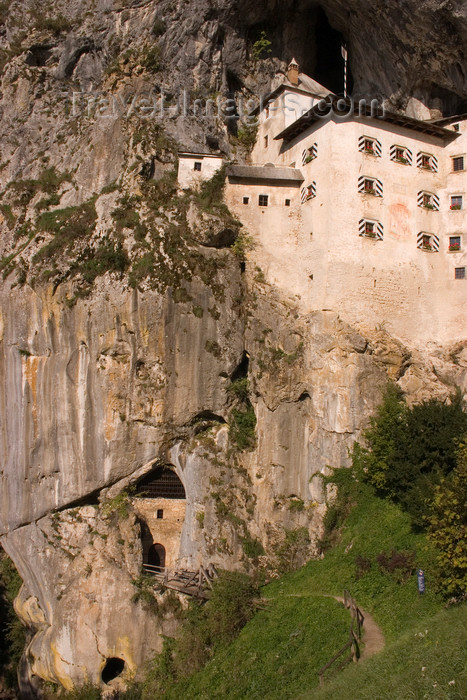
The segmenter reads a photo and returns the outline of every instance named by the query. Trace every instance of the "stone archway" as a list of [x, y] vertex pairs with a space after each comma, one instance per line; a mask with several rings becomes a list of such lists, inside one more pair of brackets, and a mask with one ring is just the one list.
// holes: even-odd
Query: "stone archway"
[[166, 555], [166, 551], [163, 545], [158, 543], [151, 546], [148, 552], [148, 559], [147, 564], [158, 567], [163, 568], [165, 567]]

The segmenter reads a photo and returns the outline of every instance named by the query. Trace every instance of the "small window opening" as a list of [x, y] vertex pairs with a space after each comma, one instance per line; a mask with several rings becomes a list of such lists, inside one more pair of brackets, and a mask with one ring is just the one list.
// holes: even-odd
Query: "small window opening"
[[421, 166], [422, 168], [431, 170], [431, 159], [430, 155], [422, 154], [421, 159]]
[[107, 684], [114, 679], [121, 675], [125, 667], [125, 661], [117, 657], [108, 658], [104, 667], [101, 674], [102, 681]]
[[194, 165], [194, 171], [201, 171], [202, 163], [200, 162], [195, 162]]
[[264, 136], [264, 147], [267, 148], [268, 146], [268, 135]]
[[464, 267], [458, 267], [460, 268], [455, 268], [455, 279], [465, 279], [466, 277], [466, 268]]
[[375, 152], [374, 147], [374, 141], [375, 140], [366, 138], [364, 142], [364, 151], [365, 153], [374, 155]]
[[452, 125], [454, 130], [454, 131], [459, 132], [460, 130], [460, 124], [458, 123]]
[[422, 203], [423, 203], [423, 207], [428, 208], [433, 208], [432, 194], [424, 193]]
[[402, 147], [396, 147], [394, 157], [395, 161], [403, 164], [407, 164], [408, 162], [406, 149]]
[[375, 237], [376, 233], [375, 230], [375, 226], [374, 222], [365, 221], [365, 234], [371, 237]]
[[249, 203], [249, 198], [248, 196], [244, 196], [243, 199], [243, 203], [244, 205], [248, 205]]
[[432, 250], [431, 236], [429, 235], [424, 234], [422, 237], [422, 248], [426, 250]]
[[288, 206], [289, 207], [291, 203], [291, 200], [289, 199], [285, 199], [285, 206]]
[[163, 509], [158, 509], [157, 512], [157, 519], [163, 519]]
[[266, 119], [269, 118], [270, 114], [270, 107], [268, 103], [265, 108], [265, 115]]
[[453, 171], [456, 172], [463, 171], [464, 169], [464, 157], [462, 156], [458, 156], [453, 158], [452, 159], [453, 167]]
[[370, 194], [375, 194], [374, 180], [373, 179], [365, 178], [364, 183], [364, 189], [365, 193]]
[[264, 207], [268, 206], [268, 195], [259, 195], [259, 199], [258, 202], [259, 206], [263, 206]]
[[449, 251], [454, 252], [458, 252], [461, 248], [461, 237], [459, 236], [450, 236], [449, 239]]
[[450, 209], [453, 210], [460, 210], [462, 209], [463, 201], [463, 197], [460, 195], [453, 195], [455, 196], [451, 196], [450, 201], [451, 201], [450, 205]]

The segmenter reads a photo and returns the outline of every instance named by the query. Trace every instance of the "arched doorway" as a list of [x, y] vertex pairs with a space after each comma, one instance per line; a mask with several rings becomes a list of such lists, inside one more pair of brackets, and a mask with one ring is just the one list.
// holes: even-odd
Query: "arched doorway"
[[148, 559], [147, 563], [150, 565], [163, 568], [165, 567], [166, 553], [164, 546], [158, 543], [151, 546], [148, 552]]

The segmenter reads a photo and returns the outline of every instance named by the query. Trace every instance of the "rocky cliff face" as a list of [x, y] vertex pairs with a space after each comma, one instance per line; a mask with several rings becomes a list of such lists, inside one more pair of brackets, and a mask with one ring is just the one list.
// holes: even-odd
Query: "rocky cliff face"
[[[97, 683], [113, 658], [124, 662], [122, 678], [131, 677], [175, 624], [168, 605], [159, 597], [159, 617], [150, 617], [138, 583], [142, 554], [140, 528], [130, 499], [121, 510], [117, 494], [157, 464], [171, 464], [184, 484], [187, 502], [179, 553], [180, 563], [193, 568], [210, 561], [229, 568], [298, 563], [315, 550], [325, 501], [319, 473], [348, 462], [347, 451], [373, 412], [387, 377], [397, 380], [413, 401], [466, 384], [467, 363], [464, 347], [407, 348], [380, 328], [364, 333], [341, 322], [338, 309], [304, 314], [298, 298], [279, 295], [261, 276], [261, 255], [253, 246], [242, 263], [231, 247], [239, 228], [214, 196], [177, 194], [173, 177], [176, 150], [217, 150], [240, 158], [244, 144], [222, 117], [175, 108], [181, 89], [199, 98], [235, 95], [237, 102], [265, 89], [294, 52], [308, 72], [326, 71], [319, 48], [343, 36], [349, 44], [355, 91], [381, 94], [401, 107], [414, 96], [410, 109], [458, 109], [465, 98], [465, 78], [460, 61], [465, 41], [466, 9], [457, 2], [386, 3], [383, 9], [356, 2], [291, 3], [169, 2], [55, 1], [46, 6], [14, 1], [1, 4], [2, 97], [1, 106], [1, 238], [2, 271], [0, 334], [1, 413], [0, 530], [3, 545], [16, 564], [25, 583], [16, 608], [33, 633], [21, 670], [24, 691], [34, 695], [35, 676], [71, 686], [89, 679]], [[256, 434], [241, 445], [229, 431], [239, 414], [254, 411]], [[272, 43], [269, 57], [252, 60], [252, 45], [264, 28]], [[148, 117], [150, 100], [165, 92], [164, 117]], [[248, 409], [231, 387], [239, 379], [248, 379]], [[301, 535], [300, 549], [283, 548], [290, 531]]]

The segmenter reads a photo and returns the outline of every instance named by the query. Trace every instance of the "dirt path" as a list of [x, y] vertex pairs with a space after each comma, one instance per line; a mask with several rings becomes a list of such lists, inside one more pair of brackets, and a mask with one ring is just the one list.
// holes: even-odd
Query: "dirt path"
[[[385, 641], [383, 633], [381, 629], [370, 614], [361, 608], [360, 609], [364, 617], [362, 642], [365, 643], [361, 653], [361, 659], [367, 658], [381, 651], [385, 646]], [[317, 597], [326, 597], [333, 598], [344, 605], [344, 599], [345, 598], [328, 594], [307, 594]], [[305, 597], [304, 595], [298, 594], [285, 594], [290, 597]]]
[[[361, 659], [364, 659], [373, 655], [381, 651], [385, 645], [385, 641], [383, 633], [381, 629], [370, 614], [361, 608], [360, 609], [364, 617], [362, 642], [365, 644], [361, 654]], [[332, 597], [339, 602], [344, 603], [344, 598], [336, 596], [325, 596], [328, 597]]]

